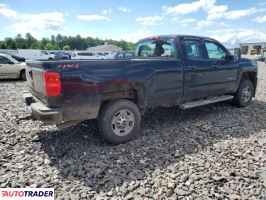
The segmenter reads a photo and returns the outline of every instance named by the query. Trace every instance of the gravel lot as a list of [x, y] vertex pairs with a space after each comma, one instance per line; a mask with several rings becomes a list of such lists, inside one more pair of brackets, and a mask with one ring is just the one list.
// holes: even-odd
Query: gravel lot
[[22, 99], [22, 92], [27, 89], [25, 82], [15, 81], [0, 81], [0, 90], [0, 187], [55, 187], [56, 199], [183, 199], [266, 199], [266, 65], [260, 62], [259, 73], [259, 84], [256, 97], [249, 108], [237, 108], [228, 103], [222, 103], [183, 111], [177, 108], [161, 108], [148, 111], [145, 116], [141, 132], [135, 140], [122, 145], [114, 146], [105, 143], [98, 135], [96, 121], [89, 121], [58, 131], [55, 126], [42, 127], [40, 122], [31, 120]]

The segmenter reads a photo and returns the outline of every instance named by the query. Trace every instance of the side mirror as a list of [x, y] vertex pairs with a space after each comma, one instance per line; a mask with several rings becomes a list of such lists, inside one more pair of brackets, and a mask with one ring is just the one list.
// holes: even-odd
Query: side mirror
[[240, 48], [235, 48], [234, 51], [234, 56], [235, 60], [240, 60], [241, 58], [241, 52]]
[[235, 59], [234, 55], [228, 55], [227, 58], [229, 60], [235, 60]]

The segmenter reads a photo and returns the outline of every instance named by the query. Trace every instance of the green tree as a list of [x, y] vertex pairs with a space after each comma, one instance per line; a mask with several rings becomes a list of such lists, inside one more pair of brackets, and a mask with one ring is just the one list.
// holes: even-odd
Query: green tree
[[23, 43], [21, 49], [27, 49], [27, 47], [26, 43]]
[[45, 50], [54, 50], [54, 47], [50, 42], [45, 45]]
[[16, 45], [17, 43], [17, 48], [22, 48], [23, 44], [25, 43], [25, 39], [23, 38], [21, 34], [19, 34], [15, 37]]
[[15, 38], [8, 37], [4, 39], [6, 40], [0, 42], [1, 47], [10, 49], [14, 49], [19, 48], [26, 49], [30, 48], [37, 49], [50, 49], [57, 50], [62, 49], [66, 46], [67, 46], [71, 49], [85, 50], [89, 47], [93, 47], [98, 45], [102, 45], [106, 42], [109, 44], [113, 44], [118, 46], [122, 48], [124, 50], [133, 50], [134, 48], [134, 44], [121, 40], [122, 41], [110, 40], [103, 40], [98, 38], [86, 37], [88, 38], [83, 38], [79, 35], [75, 36], [64, 36], [59, 34], [56, 36], [53, 35], [49, 38], [42, 38], [40, 41], [35, 38], [29, 33], [27, 33], [24, 38], [21, 34], [18, 34]]
[[65, 45], [63, 48], [63, 50], [70, 50], [70, 46], [69, 45]]
[[1, 42], [0, 49], [7, 49], [7, 47], [5, 43], [3, 42]]
[[9, 37], [7, 38], [5, 38], [5, 43], [7, 48], [10, 49], [12, 48], [13, 43], [13, 39]]
[[13, 49], [17, 49], [17, 45], [15, 41], [16, 40], [12, 40], [10, 48]]
[[54, 45], [55, 45], [55, 36], [53, 34], [51, 37], [51, 44]]

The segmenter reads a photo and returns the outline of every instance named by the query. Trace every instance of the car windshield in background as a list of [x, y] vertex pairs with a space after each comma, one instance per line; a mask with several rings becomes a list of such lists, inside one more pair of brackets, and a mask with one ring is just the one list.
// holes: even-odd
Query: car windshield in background
[[136, 52], [135, 51], [136, 58], [146, 58], [144, 59], [153, 58], [158, 58], [162, 59], [163, 58], [167, 59], [172, 58], [176, 58], [176, 50], [173, 43], [173, 40], [171, 39], [167, 40], [157, 39], [155, 40], [150, 40], [142, 42], [137, 45]]

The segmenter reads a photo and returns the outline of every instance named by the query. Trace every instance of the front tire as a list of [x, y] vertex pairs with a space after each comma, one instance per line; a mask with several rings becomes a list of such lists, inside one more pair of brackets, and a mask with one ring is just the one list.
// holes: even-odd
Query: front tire
[[243, 79], [245, 80], [242, 80], [237, 91], [234, 96], [234, 102], [237, 106], [242, 107], [248, 107], [251, 102], [254, 95], [254, 86], [251, 80]]
[[116, 100], [112, 101], [103, 107], [102, 111], [100, 113], [98, 121], [99, 129], [101, 134], [106, 141], [112, 144], [118, 144], [123, 143], [132, 139], [138, 132], [140, 128], [141, 122], [141, 114], [139, 109], [136, 104], [128, 100], [122, 99], [120, 100]]

